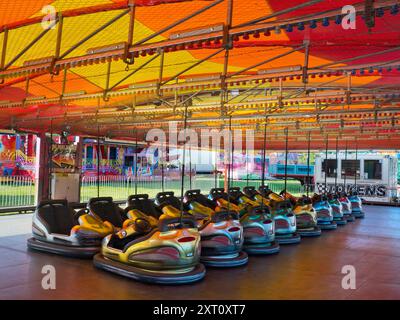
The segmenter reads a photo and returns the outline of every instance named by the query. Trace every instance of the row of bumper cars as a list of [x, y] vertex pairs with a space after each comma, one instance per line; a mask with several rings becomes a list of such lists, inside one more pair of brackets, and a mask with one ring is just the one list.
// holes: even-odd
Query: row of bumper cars
[[100, 251], [102, 239], [107, 235], [115, 231], [114, 226], [110, 223], [104, 222], [98, 217], [90, 214], [88, 210], [84, 209], [76, 212], [69, 206], [67, 200], [49, 200], [40, 202], [33, 215], [33, 223], [32, 225], [33, 237], [28, 240], [27, 244], [30, 249], [73, 257], [86, 258], [90, 258]]
[[[196, 221], [192, 218], [169, 217], [162, 215], [149, 199], [147, 195], [139, 195], [128, 198], [128, 206], [122, 213], [121, 230], [104, 238], [101, 253], [94, 256], [94, 265], [98, 268], [129, 278], [144, 282], [162, 284], [185, 284], [201, 280], [205, 275], [205, 267], [199, 262], [200, 256], [200, 235], [196, 227]], [[120, 214], [122, 210], [114, 204], [114, 212]], [[113, 212], [110, 203], [106, 202], [109, 212]], [[113, 219], [101, 212], [104, 219]]]
[[362, 201], [360, 197], [358, 196], [357, 192], [352, 192], [348, 198], [351, 203], [352, 207], [352, 213], [355, 217], [356, 218], [364, 218], [365, 215], [362, 209]]
[[248, 257], [246, 253], [242, 251], [243, 243], [243, 229], [236, 213], [224, 210], [210, 212], [209, 210], [201, 211], [196, 211], [200, 208], [205, 207], [210, 208], [202, 201], [201, 207], [193, 203], [196, 197], [201, 198], [198, 193], [188, 192], [186, 194], [183, 205], [179, 199], [175, 197], [173, 192], [166, 192], [157, 194], [155, 202], [162, 210], [164, 214], [175, 215], [180, 215], [182, 206], [185, 209], [184, 216], [191, 216], [196, 220], [198, 229], [201, 236], [201, 255], [200, 260], [204, 265], [212, 267], [233, 267], [245, 265], [248, 261]]
[[316, 213], [317, 217], [317, 224], [320, 228], [322, 230], [333, 230], [337, 229], [337, 225], [335, 221], [333, 221], [333, 217], [332, 208], [329, 203], [327, 197], [323, 195], [314, 194], [312, 198], [313, 207]]
[[334, 194], [329, 194], [328, 197], [328, 201], [330, 205], [332, 208], [333, 219], [337, 224], [338, 225], [345, 225], [347, 224], [347, 220], [345, 216], [344, 218], [343, 212], [342, 205], [339, 199], [338, 195]]

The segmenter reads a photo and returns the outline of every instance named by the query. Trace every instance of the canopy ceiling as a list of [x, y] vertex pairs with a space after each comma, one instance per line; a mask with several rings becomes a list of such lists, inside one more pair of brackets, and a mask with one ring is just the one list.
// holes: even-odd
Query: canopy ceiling
[[[356, 138], [359, 148], [399, 148], [400, 143], [400, 36], [399, 1], [371, 1], [327, 0], [323, 1], [271, 0], [226, 0], [204, 1], [154, 0], [120, 1], [116, 0], [22, 0], [12, 1], [0, 0], [0, 48], [2, 53], [0, 64], [0, 128], [41, 132], [69, 128], [73, 134], [92, 135], [102, 134], [114, 138], [128, 139], [143, 136], [148, 129], [156, 127], [167, 128], [170, 121], [182, 121], [183, 112], [188, 111], [188, 126], [198, 129], [226, 127], [230, 116], [235, 129], [257, 128], [257, 148], [262, 144], [264, 123], [267, 123], [267, 148], [282, 148], [284, 144], [284, 129], [288, 128], [291, 148], [303, 148], [310, 132], [313, 148], [323, 147], [325, 139], [338, 139], [342, 148], [347, 140], [353, 145]], [[346, 30], [341, 26], [342, 7], [350, 3], [357, 9], [356, 28]], [[44, 29], [42, 7], [50, 5], [56, 9], [54, 28]]]

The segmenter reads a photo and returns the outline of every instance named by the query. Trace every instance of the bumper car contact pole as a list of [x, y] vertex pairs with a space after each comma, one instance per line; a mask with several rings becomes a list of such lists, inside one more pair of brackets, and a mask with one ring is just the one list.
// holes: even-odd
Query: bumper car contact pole
[[99, 124], [97, 127], [97, 179], [96, 183], [97, 187], [97, 197], [100, 197], [100, 137]]
[[187, 121], [188, 113], [187, 115], [188, 110], [188, 106], [186, 103], [185, 106], [183, 124], [184, 137], [183, 150], [181, 173], [181, 187], [180, 202], [181, 206], [180, 207], [180, 220], [182, 227], [183, 225], [184, 203], [184, 192], [185, 172], [186, 151], [186, 137]]
[[336, 163], [335, 178], [335, 193], [337, 193], [337, 188], [338, 172], [338, 150], [339, 152], [338, 147], [338, 135], [336, 138], [336, 155], [335, 159]]
[[288, 129], [287, 126], [284, 130], [285, 134], [285, 164], [284, 181], [284, 191], [286, 194], [287, 190], [287, 174], [288, 156]]
[[51, 183], [53, 167], [53, 119], [51, 119], [50, 124], [50, 143], [48, 155], [49, 155], [48, 164], [49, 168], [48, 191], [48, 199], [51, 199], [52, 197]]
[[324, 169], [325, 173], [324, 178], [324, 194], [326, 195], [328, 194], [327, 189], [327, 179], [328, 161], [328, 135], [326, 135], [325, 144], [325, 158]]
[[310, 151], [311, 135], [311, 131], [309, 131], [308, 134], [308, 138], [307, 155], [307, 186], [306, 193], [307, 197], [309, 197], [310, 179]]
[[135, 183], [134, 187], [135, 191], [135, 195], [137, 195], [137, 191], [138, 187], [137, 185], [138, 173], [137, 174], [138, 168], [138, 135], [138, 131], [136, 128], [136, 133], [135, 150], [135, 171], [134, 175]]

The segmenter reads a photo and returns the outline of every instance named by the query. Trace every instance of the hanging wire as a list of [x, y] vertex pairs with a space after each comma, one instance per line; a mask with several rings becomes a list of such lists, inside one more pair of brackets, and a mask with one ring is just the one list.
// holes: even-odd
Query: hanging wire
[[308, 138], [307, 155], [307, 186], [306, 190], [307, 194], [307, 197], [309, 197], [310, 179], [310, 156], [311, 138], [311, 131], [309, 131], [308, 134]]

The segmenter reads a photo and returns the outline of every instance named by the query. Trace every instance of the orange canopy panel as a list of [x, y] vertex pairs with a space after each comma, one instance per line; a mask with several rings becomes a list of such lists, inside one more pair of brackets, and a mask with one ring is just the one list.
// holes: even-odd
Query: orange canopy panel
[[[76, 133], [91, 134], [101, 133], [125, 137], [138, 126], [162, 126], [171, 120], [182, 120], [181, 103], [191, 101], [193, 124], [220, 127], [226, 123], [226, 114], [230, 114], [236, 125], [259, 126], [270, 115], [269, 124], [277, 130], [295, 125], [301, 136], [310, 125], [344, 135], [348, 124], [351, 135], [360, 134], [361, 119], [371, 119], [394, 130], [389, 145], [396, 145], [397, 125], [400, 129], [399, 95], [400, 77], [400, 36], [399, 1], [389, 0], [362, 1], [352, 0], [328, 0], [320, 1], [298, 0], [80, 0], [0, 0], [0, 109], [0, 128], [40, 131], [47, 131], [50, 121], [55, 128], [67, 125]], [[344, 29], [342, 7], [351, 4], [355, 9], [355, 28]], [[355, 126], [349, 119], [355, 109], [361, 114]], [[277, 136], [273, 147], [281, 147], [283, 139]], [[364, 145], [382, 144], [368, 137]], [[334, 114], [334, 119], [321, 121], [324, 115]], [[300, 149], [303, 142], [295, 142]]]

